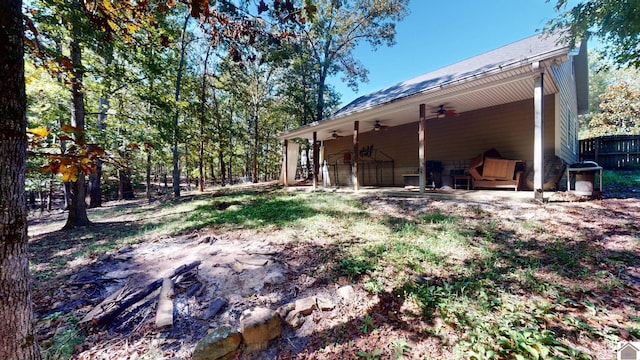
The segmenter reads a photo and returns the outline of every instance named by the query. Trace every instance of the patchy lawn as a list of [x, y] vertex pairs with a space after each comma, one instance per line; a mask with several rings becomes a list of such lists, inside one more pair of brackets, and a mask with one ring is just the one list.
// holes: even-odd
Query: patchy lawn
[[[617, 341], [640, 339], [640, 202], [633, 182], [623, 190], [594, 201], [539, 204], [531, 202], [440, 200], [411, 196], [309, 192], [289, 192], [275, 188], [233, 188], [185, 196], [178, 200], [119, 202], [89, 211], [94, 226], [69, 232], [61, 232], [65, 213], [33, 218], [29, 228], [39, 340], [48, 359], [189, 358], [197, 342], [209, 329], [226, 323], [236, 326], [242, 310], [258, 306], [275, 308], [309, 295], [322, 295], [337, 305], [332, 311], [312, 313], [297, 330], [285, 325], [283, 334], [260, 354], [238, 354], [242, 358], [321, 359], [505, 359], [523, 358], [612, 359]], [[153, 325], [156, 297], [149, 297], [105, 327], [79, 323], [85, 314], [110, 294], [123, 287], [140, 287], [182, 264], [196, 260], [203, 261], [197, 273], [184, 281], [186, 289], [199, 282], [203, 288], [187, 296], [188, 290], [176, 297], [176, 319], [172, 329], [156, 330]], [[269, 284], [254, 281], [265, 273], [234, 267], [234, 260], [260, 255], [286, 278]], [[201, 314], [217, 296], [229, 303], [214, 318], [203, 320]], [[349, 302], [336, 295], [337, 288], [351, 284], [356, 294]]]

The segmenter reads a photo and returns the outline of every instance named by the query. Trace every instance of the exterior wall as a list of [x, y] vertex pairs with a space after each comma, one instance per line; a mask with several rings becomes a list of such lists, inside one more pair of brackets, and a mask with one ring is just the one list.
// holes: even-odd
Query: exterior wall
[[569, 164], [578, 161], [578, 122], [577, 118], [578, 114], [576, 84], [573, 63], [571, 60], [563, 63], [556, 67], [551, 67], [551, 72], [560, 91], [557, 95], [557, 101], [559, 105], [556, 110], [556, 130], [555, 155], [559, 157]]
[[[427, 124], [427, 160], [437, 160], [443, 162], [443, 185], [450, 185], [449, 171], [456, 168], [466, 168], [469, 159], [493, 147], [497, 149], [504, 158], [526, 160], [528, 167], [533, 165], [533, 99], [478, 110], [443, 119], [428, 119]], [[372, 131], [360, 134], [359, 148], [372, 145], [377, 158], [382, 158], [381, 153], [394, 160], [393, 172], [389, 169], [377, 169], [385, 175], [377, 177], [386, 180], [379, 184], [374, 181], [376, 171], [369, 172], [360, 164], [361, 185], [390, 185], [388, 180], [393, 176], [393, 184], [399, 186], [403, 185], [403, 174], [417, 174], [419, 166], [418, 151], [418, 118], [415, 123], [394, 127], [377, 132]], [[353, 160], [353, 145], [351, 135], [333, 140], [325, 141], [325, 158], [328, 162], [332, 185], [352, 186], [351, 165], [344, 163], [344, 152]], [[545, 99], [545, 152], [553, 153], [555, 142], [555, 95], [547, 95]]]

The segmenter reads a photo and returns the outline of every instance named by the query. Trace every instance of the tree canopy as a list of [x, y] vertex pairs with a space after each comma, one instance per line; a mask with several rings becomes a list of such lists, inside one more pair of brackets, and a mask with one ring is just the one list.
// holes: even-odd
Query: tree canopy
[[557, 0], [555, 8], [560, 14], [546, 24], [545, 31], [565, 31], [566, 39], [572, 46], [577, 42], [593, 37], [601, 41], [604, 53], [619, 66], [631, 66], [640, 68], [640, 14], [640, 0], [585, 0], [578, 2], [575, 6], [568, 8], [569, 0]]

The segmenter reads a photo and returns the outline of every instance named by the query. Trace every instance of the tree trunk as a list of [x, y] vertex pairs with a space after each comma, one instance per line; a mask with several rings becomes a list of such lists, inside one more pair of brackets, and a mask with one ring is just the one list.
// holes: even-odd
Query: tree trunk
[[327, 76], [326, 71], [326, 66], [323, 66], [318, 80], [318, 90], [316, 108], [316, 121], [322, 121], [324, 116], [324, 95], [326, 79]]
[[175, 102], [176, 110], [173, 123], [174, 128], [173, 139], [173, 183], [174, 197], [180, 197], [180, 180], [179, 157], [178, 143], [179, 141], [179, 109], [178, 104], [180, 97], [180, 88], [183, 69], [185, 60], [184, 60], [186, 48], [186, 30], [188, 22], [191, 17], [189, 13], [185, 18], [185, 21], [183, 26], [181, 44], [181, 52], [176, 81]]
[[118, 169], [119, 185], [119, 199], [130, 200], [135, 199], [135, 194], [131, 180], [131, 170], [127, 169]]
[[258, 183], [258, 148], [259, 144], [258, 123], [258, 114], [254, 118], [254, 139], [252, 159], [252, 183]]
[[218, 157], [221, 174], [221, 184], [223, 187], [226, 183], [226, 165], [224, 159], [224, 152], [221, 147], [218, 152]]
[[[73, 38], [70, 46], [74, 77], [72, 81], [72, 110], [71, 125], [80, 130], [76, 135], [76, 144], [81, 145], [85, 144], [84, 137], [84, 132], [85, 126], [84, 119], [85, 115], [83, 85], [83, 79], [84, 71], [82, 65], [81, 45], [78, 39], [79, 34], [75, 33], [80, 30], [74, 28]], [[83, 171], [78, 170], [77, 181], [71, 183], [71, 202], [67, 219], [64, 229], [68, 229], [80, 226], [85, 226], [91, 224], [87, 216], [86, 193], [87, 195], [86, 182]], [[75, 6], [80, 6], [76, 1]]]
[[185, 154], [184, 155], [185, 159], [184, 161], [185, 171], [185, 175], [187, 186], [187, 191], [191, 191], [191, 185], [190, 180], [191, 182], [190, 174], [189, 161], [189, 157], [188, 144], [186, 141], [184, 145], [184, 150]]
[[53, 174], [51, 174], [49, 175], [51, 176], [48, 182], [48, 189], [47, 206], [47, 210], [50, 211], [52, 210], [53, 196], [54, 189], [53, 188], [53, 178], [52, 180]]
[[[63, 182], [63, 210], [68, 210], [71, 202], [71, 182]], [[67, 148], [66, 145], [66, 141], [61, 139], [60, 142], [60, 147], [61, 153], [65, 153]], [[64, 82], [63, 74], [59, 73], [57, 76], [57, 82], [62, 85]], [[62, 113], [66, 111], [66, 107], [62, 103], [58, 103], [58, 110]], [[56, 42], [56, 50], [58, 53], [62, 53], [62, 45], [60, 42]], [[59, 125], [61, 129], [65, 124], [62, 116], [59, 119]]]
[[[90, 175], [89, 180], [89, 196], [90, 200], [89, 204], [89, 208], [101, 207], [102, 203], [101, 181], [102, 171], [102, 161], [99, 159], [95, 159], [96, 172]], [[104, 132], [106, 124], [105, 123], [107, 116], [107, 110], [109, 106], [109, 99], [102, 95], [99, 100], [99, 111], [97, 123], [98, 132]]]
[[151, 198], [151, 149], [147, 147], [146, 164], [146, 197], [149, 201]]
[[23, 359], [41, 359], [34, 331], [28, 260], [27, 207], [25, 192], [26, 150], [26, 100], [24, 76], [23, 29], [22, 4], [21, 0], [0, 0], [0, 68], [0, 155], [0, 208], [3, 212], [0, 221], [0, 359], [12, 360]]
[[90, 174], [89, 179], [89, 208], [94, 208], [102, 206], [101, 178], [102, 174], [102, 162], [98, 159], [95, 160], [96, 169], [95, 173]]
[[210, 55], [211, 46], [208, 46], [204, 62], [204, 69], [202, 77], [201, 95], [200, 112], [200, 136], [199, 159], [199, 188], [202, 193], [204, 190], [204, 184], [205, 180], [204, 177], [204, 159], [205, 137], [205, 123], [206, 81], [207, 72], [209, 55]]
[[227, 176], [227, 183], [232, 186], [233, 182], [232, 172], [233, 154], [233, 136], [232, 132], [233, 116], [233, 107], [236, 105], [232, 102], [230, 102], [231, 106], [231, 111], [229, 119], [228, 137], [228, 150], [229, 148], [227, 167], [228, 167]]

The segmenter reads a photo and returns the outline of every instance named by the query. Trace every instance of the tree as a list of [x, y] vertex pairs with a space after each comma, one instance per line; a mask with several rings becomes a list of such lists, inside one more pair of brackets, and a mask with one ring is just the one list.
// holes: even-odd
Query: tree
[[[604, 55], [593, 49], [589, 54], [589, 113], [578, 117], [580, 129], [579, 137], [581, 139], [606, 135], [621, 134], [625, 131], [621, 129], [615, 129], [610, 126], [605, 129], [601, 125], [606, 122], [605, 118], [611, 118], [614, 116], [628, 116], [622, 113], [628, 112], [633, 103], [632, 98], [629, 93], [640, 88], [640, 70], [630, 67], [617, 69], [611, 66], [611, 62], [605, 59]], [[614, 106], [617, 104], [624, 103], [624, 106]], [[627, 87], [627, 91], [620, 91]], [[606, 100], [609, 104], [602, 104]], [[618, 111], [624, 112], [617, 115]], [[627, 129], [633, 129], [633, 127], [627, 127]], [[621, 98], [626, 96], [626, 100]]]
[[[85, 146], [85, 114], [84, 91], [83, 78], [84, 80], [84, 68], [82, 62], [82, 50], [80, 40], [83, 33], [82, 28], [76, 24], [72, 29], [70, 52], [72, 71], [71, 87], [72, 103], [72, 107], [71, 126], [78, 130], [75, 134], [75, 143], [81, 146]], [[87, 205], [86, 201], [87, 187], [85, 176], [81, 169], [78, 169], [78, 175], [76, 181], [73, 181], [71, 187], [71, 201], [67, 218], [64, 229], [69, 229], [79, 226], [85, 226], [91, 224], [87, 215]], [[81, 11], [81, 5], [79, 0], [74, 0], [73, 5], [77, 11]]]
[[613, 85], [609, 86], [606, 92], [600, 95], [600, 112], [592, 116], [589, 122], [589, 133], [591, 137], [615, 135], [640, 134], [640, 89], [636, 86], [634, 86], [625, 81], [621, 81]]
[[25, 183], [26, 155], [27, 140], [26, 135], [26, 98], [24, 74], [24, 54], [23, 46], [24, 30], [22, 16], [22, 0], [0, 0], [0, 68], [0, 154], [0, 208], [3, 213], [0, 220], [0, 311], [0, 358], [9, 360], [18, 359], [41, 359], [34, 331], [28, 260], [27, 211], [24, 187]]
[[620, 67], [629, 66], [640, 68], [640, 48], [638, 44], [640, 40], [640, 0], [592, 0], [582, 1], [567, 10], [568, 0], [557, 0], [555, 8], [560, 14], [545, 25], [545, 32], [565, 31], [565, 39], [572, 47], [577, 42], [593, 36], [602, 40], [604, 53]]
[[395, 22], [402, 20], [407, 13], [406, 7], [409, 0], [319, 0], [316, 5], [317, 11], [306, 24], [302, 41], [306, 41], [310, 48], [314, 66], [317, 72], [316, 81], [316, 108], [315, 121], [321, 121], [325, 116], [325, 102], [326, 82], [329, 77], [340, 72], [344, 74], [343, 79], [353, 88], [357, 88], [358, 81], [367, 81], [367, 71], [361, 63], [353, 57], [353, 51], [362, 41], [366, 41], [374, 49], [382, 45], [390, 46], [394, 44], [395, 32]]

